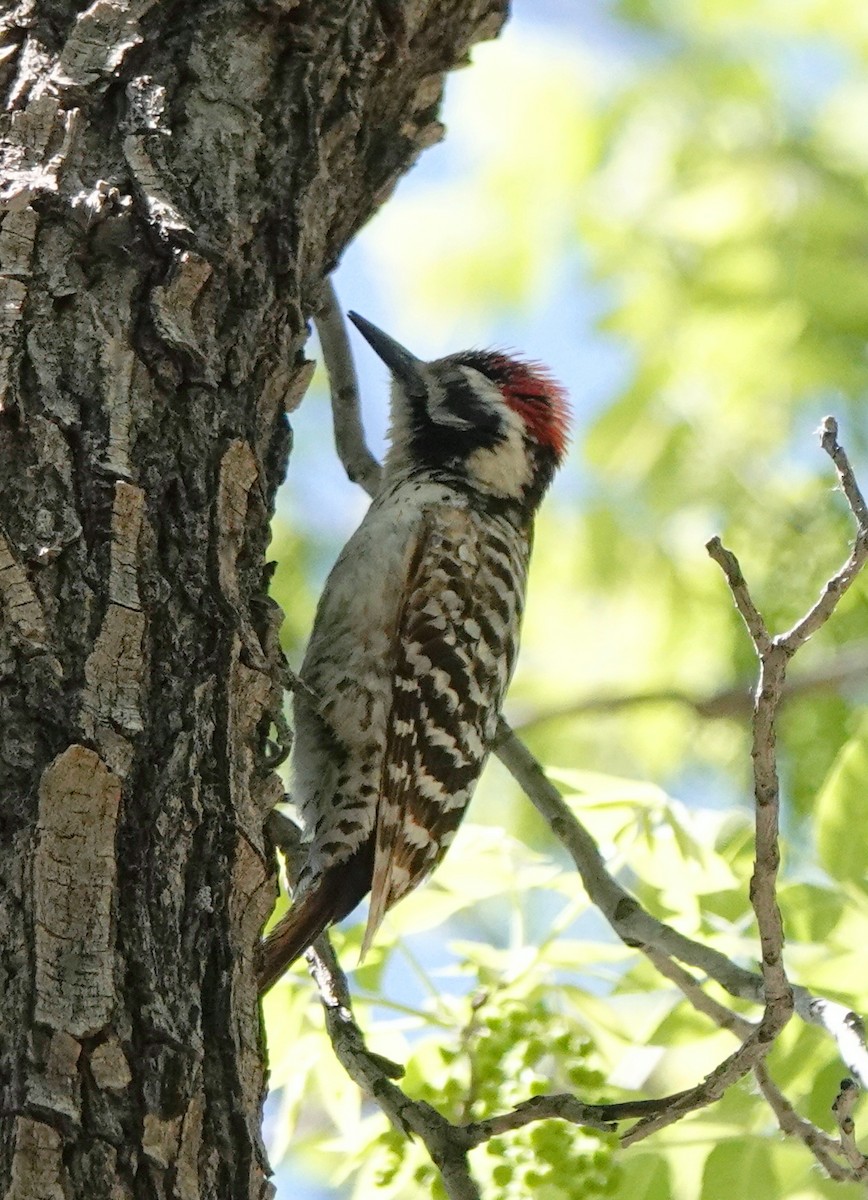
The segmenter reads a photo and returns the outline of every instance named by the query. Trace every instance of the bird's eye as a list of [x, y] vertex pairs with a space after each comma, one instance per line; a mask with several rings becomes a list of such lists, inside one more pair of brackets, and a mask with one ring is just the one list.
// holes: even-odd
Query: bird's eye
[[531, 393], [518, 391], [514, 391], [513, 395], [516, 400], [529, 403], [536, 404], [548, 405], [548, 398], [544, 395], [537, 393]]

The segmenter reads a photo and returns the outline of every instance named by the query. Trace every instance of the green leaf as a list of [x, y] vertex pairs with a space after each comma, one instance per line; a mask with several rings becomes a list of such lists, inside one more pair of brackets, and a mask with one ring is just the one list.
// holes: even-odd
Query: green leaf
[[868, 838], [864, 835], [868, 820], [868, 717], [865, 717], [856, 734], [841, 749], [818, 796], [814, 815], [817, 845], [821, 861], [832, 877], [865, 887], [868, 880]]
[[670, 1168], [665, 1158], [660, 1153], [646, 1153], [625, 1155], [622, 1167], [622, 1173], [617, 1190], [612, 1193], [613, 1200], [669, 1200], [673, 1197]]
[[700, 1200], [722, 1200], [724, 1196], [762, 1198], [767, 1200], [780, 1194], [777, 1178], [769, 1148], [760, 1141], [749, 1138], [735, 1138], [723, 1142], [712, 1149], [705, 1164]]

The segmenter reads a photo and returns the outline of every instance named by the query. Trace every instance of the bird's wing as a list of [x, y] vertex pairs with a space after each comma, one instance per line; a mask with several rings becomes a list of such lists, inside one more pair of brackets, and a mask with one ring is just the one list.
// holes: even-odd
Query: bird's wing
[[487, 756], [501, 702], [514, 666], [523, 599], [528, 547], [526, 541], [514, 535], [492, 536], [463, 507], [439, 507], [425, 517], [412, 552], [396, 623], [392, 694], [378, 801], [375, 854], [368, 921], [362, 949], [363, 956], [387, 910], [434, 868], [453, 838]]

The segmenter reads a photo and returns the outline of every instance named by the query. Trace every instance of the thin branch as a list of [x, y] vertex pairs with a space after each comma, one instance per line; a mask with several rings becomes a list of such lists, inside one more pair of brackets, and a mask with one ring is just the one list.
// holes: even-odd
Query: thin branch
[[360, 413], [358, 381], [343, 315], [330, 277], [323, 284], [323, 302], [314, 319], [329, 380], [333, 418], [333, 427], [337, 452], [350, 480], [358, 483], [371, 497], [377, 493], [382, 475], [381, 466], [368, 447]]
[[825, 585], [819, 599], [809, 612], [788, 632], [778, 639], [789, 654], [793, 653], [829, 619], [838, 603], [860, 572], [868, 556], [868, 511], [847, 456], [837, 439], [838, 425], [834, 417], [825, 417], [821, 430], [821, 445], [834, 463], [842, 490], [847, 500], [857, 526], [857, 532], [852, 552], [841, 568]]
[[716, 1025], [729, 1031], [742, 1040], [747, 1038], [757, 1029], [755, 1024], [721, 1004], [706, 993], [696, 978], [678, 964], [654, 948], [649, 948], [646, 952], [648, 958], [660, 974], [676, 985], [695, 1010], [710, 1018]]
[[750, 893], [758, 925], [762, 952], [764, 1011], [760, 1025], [752, 1030], [739, 1047], [668, 1113], [641, 1121], [623, 1137], [624, 1144], [634, 1143], [680, 1118], [685, 1113], [712, 1102], [743, 1075], [760, 1065], [772, 1044], [792, 1015], [794, 1004], [793, 993], [783, 965], [783, 925], [776, 897], [776, 881], [780, 858], [778, 844], [779, 791], [775, 750], [775, 722], [789, 655], [771, 636], [754, 603], [736, 556], [723, 546], [719, 538], [713, 538], [706, 546], [711, 557], [722, 567], [735, 603], [749, 631], [762, 665], [754, 712], [752, 753], [755, 785], [755, 838], [756, 858]]
[[564, 1120], [575, 1125], [604, 1132], [613, 1132], [618, 1121], [644, 1116], [664, 1110], [683, 1094], [655, 1100], [630, 1101], [608, 1104], [585, 1104], [569, 1093], [533, 1096], [508, 1112], [466, 1124], [461, 1130], [470, 1149], [492, 1138], [541, 1120], [554, 1119]]
[[627, 1145], [635, 1143], [679, 1120], [691, 1112], [710, 1105], [722, 1096], [725, 1091], [757, 1066], [768, 1052], [772, 1040], [762, 1022], [749, 1037], [698, 1084], [687, 1091], [661, 1114], [641, 1120], [622, 1137], [622, 1144]]
[[307, 955], [324, 1007], [327, 1031], [336, 1055], [348, 1074], [361, 1089], [375, 1100], [393, 1125], [406, 1134], [415, 1134], [423, 1141], [434, 1163], [440, 1171], [449, 1200], [480, 1200], [480, 1192], [472, 1177], [467, 1159], [468, 1144], [463, 1132], [424, 1101], [413, 1101], [392, 1080], [401, 1068], [368, 1050], [360, 1029], [353, 1016], [348, 984], [330, 946], [321, 942]]
[[[711, 1103], [733, 1082], [745, 1073], [744, 1062], [765, 1053], [760, 1044], [761, 1028], [723, 1006], [705, 993], [697, 980], [680, 966], [654, 948], [645, 952], [660, 974], [675, 983], [696, 1010], [711, 1018], [715, 1023], [743, 1039], [741, 1047], [698, 1086], [682, 1094], [678, 1101], [659, 1114], [641, 1121], [623, 1136], [622, 1141], [625, 1145], [638, 1141], [691, 1111]], [[754, 1069], [762, 1065], [760, 1061], [755, 1064]]]
[[762, 617], [756, 608], [749, 594], [745, 580], [735, 555], [724, 547], [719, 537], [715, 536], [706, 545], [707, 552], [720, 566], [726, 578], [736, 606], [746, 625], [756, 647], [760, 653], [771, 644], [771, 639]]
[[755, 864], [750, 886], [750, 898], [756, 915], [760, 938], [768, 1030], [775, 1037], [793, 1012], [793, 997], [783, 961], [783, 921], [777, 901], [776, 886], [780, 862], [779, 835], [780, 793], [776, 753], [776, 719], [786, 673], [788, 653], [775, 643], [761, 651], [761, 668], [754, 715], [752, 755], [754, 771], [755, 811]]
[[831, 1178], [839, 1182], [854, 1181], [857, 1177], [853, 1170], [842, 1165], [835, 1156], [842, 1153], [841, 1144], [825, 1132], [799, 1114], [771, 1079], [766, 1063], [760, 1063], [754, 1071], [760, 1091], [774, 1113], [782, 1132], [790, 1136], [799, 1138]]
[[838, 424], [836, 418], [830, 415], [823, 420], [819, 431], [821, 435], [821, 447], [831, 458], [836, 468], [841, 486], [860, 531], [864, 535], [868, 529], [868, 506], [863, 498], [847, 455], [838, 442]]
[[860, 1091], [851, 1079], [846, 1078], [841, 1081], [840, 1090], [832, 1106], [833, 1111], [839, 1128], [841, 1148], [857, 1178], [868, 1179], [868, 1161], [856, 1145], [855, 1124], [852, 1113]]

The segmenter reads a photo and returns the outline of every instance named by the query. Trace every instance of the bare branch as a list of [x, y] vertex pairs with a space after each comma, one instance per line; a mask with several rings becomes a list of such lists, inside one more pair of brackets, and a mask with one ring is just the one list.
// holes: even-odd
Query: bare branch
[[659, 1113], [678, 1100], [683, 1093], [655, 1100], [627, 1101], [608, 1104], [585, 1104], [569, 1093], [533, 1096], [508, 1112], [467, 1124], [461, 1128], [470, 1149], [492, 1138], [540, 1120], [559, 1119], [583, 1127], [605, 1132], [613, 1132], [617, 1121]]
[[832, 459], [838, 473], [840, 484], [857, 524], [857, 534], [851, 554], [841, 568], [825, 585], [819, 599], [809, 612], [787, 633], [778, 639], [791, 655], [828, 620], [841, 598], [849, 588], [861, 570], [868, 556], [868, 512], [847, 456], [837, 439], [838, 425], [834, 417], [829, 416], [824, 420], [821, 430], [821, 445]]
[[721, 566], [737, 607], [745, 622], [760, 661], [760, 676], [755, 699], [752, 752], [755, 800], [755, 866], [750, 887], [750, 895], [759, 928], [766, 1009], [763, 1019], [766, 1037], [771, 1041], [788, 1021], [793, 1009], [793, 996], [783, 962], [783, 924], [776, 896], [776, 883], [780, 860], [778, 840], [780, 794], [776, 755], [776, 719], [782, 696], [788, 661], [793, 652], [776, 639], [772, 639], [753, 601], [736, 557], [715, 537], [706, 545], [710, 555]]
[[765, 1014], [762, 1022], [737, 1050], [720, 1063], [703, 1081], [684, 1093], [661, 1114], [640, 1121], [622, 1137], [623, 1145], [632, 1144], [675, 1122], [696, 1109], [707, 1106], [720, 1098], [726, 1090], [758, 1065], [768, 1052], [776, 1032], [771, 1020], [767, 1023]]
[[862, 495], [847, 455], [838, 442], [838, 422], [833, 416], [826, 416], [820, 428], [822, 448], [832, 459], [838, 473], [841, 486], [857, 524], [860, 534], [864, 536], [868, 530], [868, 508]]
[[728, 1030], [743, 1040], [750, 1036], [756, 1029], [755, 1024], [729, 1009], [708, 995], [697, 980], [681, 966], [653, 947], [646, 949], [646, 955], [660, 974], [674, 983], [679, 988], [695, 1010], [709, 1017], [720, 1027]]
[[307, 957], [324, 1007], [327, 1031], [336, 1055], [348, 1074], [366, 1094], [374, 1099], [394, 1126], [402, 1132], [419, 1136], [442, 1175], [445, 1190], [450, 1200], [480, 1200], [480, 1193], [472, 1177], [467, 1159], [469, 1145], [462, 1129], [455, 1126], [424, 1101], [413, 1101], [392, 1081], [403, 1069], [368, 1049], [361, 1031], [353, 1016], [348, 984], [329, 944], [321, 939]]
[[715, 536], [706, 543], [706, 549], [709, 554], [720, 566], [727, 580], [736, 606], [746, 625], [754, 643], [759, 652], [770, 645], [771, 640], [763, 619], [753, 603], [748, 591], [746, 583], [736, 556], [724, 547], [719, 537]]
[[676, 984], [696, 1010], [708, 1016], [717, 1024], [743, 1039], [742, 1046], [699, 1085], [675, 1098], [658, 1114], [652, 1115], [639, 1122], [622, 1137], [624, 1145], [640, 1140], [659, 1129], [680, 1119], [689, 1112], [713, 1103], [729, 1085], [750, 1069], [744, 1066], [755, 1058], [761, 1059], [766, 1052], [761, 1043], [761, 1029], [725, 1007], [706, 994], [696, 979], [676, 963], [655, 949], [649, 948], [644, 952], [660, 973]]
[[[855, 1176], [852, 1170], [841, 1165], [835, 1156], [841, 1152], [841, 1145], [811, 1122], [799, 1115], [771, 1078], [766, 1064], [763, 1060], [754, 1067], [754, 1073], [761, 1091], [776, 1117], [782, 1132], [800, 1139], [832, 1178], [841, 1181], [853, 1180]], [[753, 1025], [706, 994], [697, 980], [680, 966], [654, 951], [647, 955], [660, 973], [674, 982], [696, 1010], [708, 1016], [719, 1026], [729, 1030], [742, 1039], [752, 1033]]]
[[798, 1137], [815, 1157], [829, 1176], [839, 1182], [850, 1181], [856, 1178], [852, 1169], [842, 1166], [835, 1156], [841, 1153], [841, 1144], [811, 1122], [800, 1116], [772, 1080], [765, 1061], [756, 1067], [754, 1071], [760, 1090], [776, 1117], [781, 1131], [790, 1136]]
[[358, 483], [371, 497], [378, 491], [382, 473], [381, 466], [368, 447], [361, 418], [357, 376], [343, 316], [331, 278], [323, 284], [323, 302], [315, 321], [329, 381], [333, 418], [333, 427], [337, 452], [350, 480]]
[[759, 927], [768, 1021], [777, 1034], [793, 1012], [793, 996], [783, 962], [783, 924], [776, 894], [776, 883], [780, 863], [779, 836], [779, 817], [780, 795], [776, 755], [776, 720], [789, 655], [775, 644], [763, 651], [754, 720], [752, 755], [754, 767], [755, 809], [755, 865], [750, 887], [750, 895]]
[[[793, 1012], [794, 998], [783, 964], [783, 925], [776, 897], [776, 881], [780, 858], [778, 843], [779, 811], [779, 790], [775, 749], [775, 720], [782, 693], [789, 653], [769, 635], [764, 621], [752, 599], [737, 559], [715, 536], [706, 546], [710, 555], [722, 568], [737, 608], [746, 625], [760, 659], [761, 670], [754, 711], [752, 756], [754, 767], [755, 797], [755, 866], [749, 891], [757, 920], [761, 943], [765, 1009], [760, 1025], [727, 1060], [698, 1085], [682, 1110], [708, 1103], [749, 1070], [757, 1068]], [[641, 1122], [625, 1136], [624, 1142], [635, 1141], [677, 1119], [682, 1113], [677, 1111]]]
[[852, 1113], [860, 1091], [851, 1079], [846, 1078], [841, 1081], [840, 1090], [832, 1106], [833, 1111], [840, 1131], [841, 1148], [858, 1179], [868, 1179], [868, 1160], [857, 1147], [855, 1135], [855, 1124]]
[[[723, 547], [719, 538], [713, 538], [706, 548], [724, 572], [737, 607], [751, 635], [761, 665], [754, 712], [752, 757], [754, 766], [756, 829], [756, 862], [750, 890], [760, 932], [767, 1016], [778, 1029], [787, 1021], [794, 1001], [783, 963], [783, 926], [776, 898], [776, 880], [780, 857], [778, 844], [780, 795], [776, 756], [776, 719], [783, 695], [788, 661], [800, 646], [830, 618], [837, 603], [857, 575], [868, 556], [868, 513], [845, 452], [837, 441], [838, 427], [834, 418], [828, 416], [823, 425], [822, 446], [834, 461], [843, 490], [859, 527], [853, 551], [841, 570], [828, 581], [818, 602], [790, 632], [771, 639], [763, 621], [752, 600], [735, 555]], [[864, 1056], [864, 1029], [859, 1021], [860, 1047]], [[831, 1012], [821, 1004], [816, 1011]], [[840, 1028], [835, 1039], [842, 1045]]]

